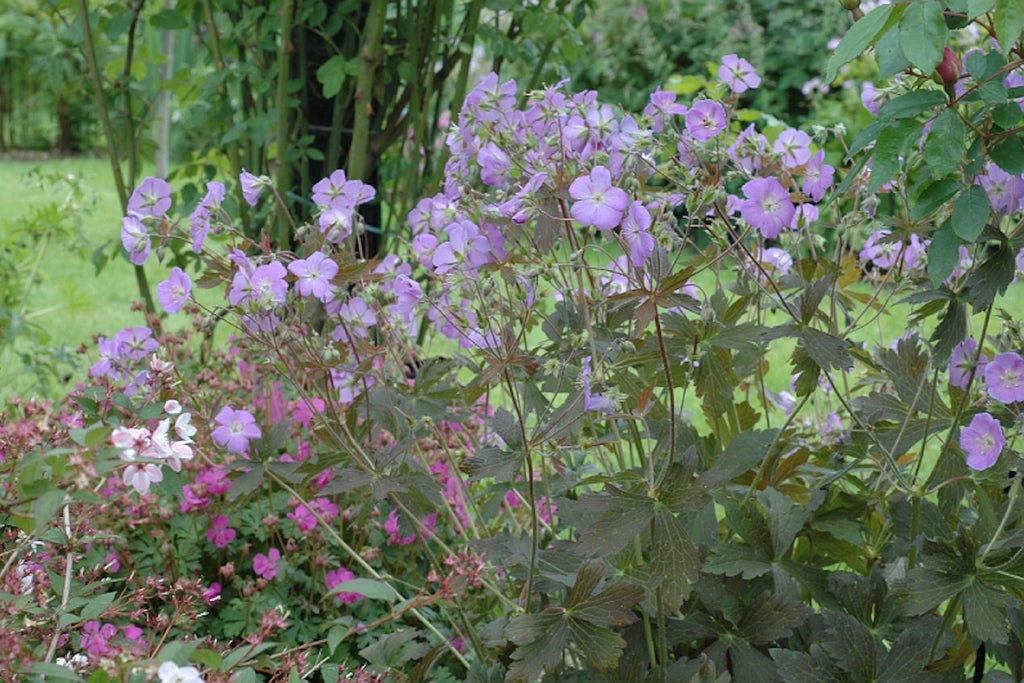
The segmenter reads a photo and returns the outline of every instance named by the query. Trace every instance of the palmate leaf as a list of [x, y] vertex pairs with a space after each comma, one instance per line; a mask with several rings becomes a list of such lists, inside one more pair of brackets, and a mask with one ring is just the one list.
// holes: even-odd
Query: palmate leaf
[[541, 613], [515, 616], [505, 629], [505, 634], [517, 647], [511, 655], [512, 662], [509, 668], [506, 680], [515, 681], [536, 681], [541, 679], [546, 671], [554, 670], [560, 662], [569, 636], [569, 628], [561, 609], [551, 608]]
[[911, 628], [902, 631], [882, 660], [875, 680], [881, 683], [902, 683], [936, 681], [941, 680], [938, 675], [926, 670], [932, 645], [932, 635], [922, 629]]
[[1007, 612], [1019, 604], [1017, 600], [999, 587], [991, 585], [981, 577], [970, 583], [963, 594], [964, 616], [968, 633], [986, 642], [1001, 644], [1007, 643], [1009, 634]]
[[967, 588], [971, 581], [969, 575], [960, 575], [950, 574], [923, 567], [918, 567], [908, 572], [906, 583], [899, 587], [903, 597], [902, 603], [904, 613], [911, 616], [920, 615], [935, 609], [942, 603], [955, 597]]
[[950, 300], [944, 313], [939, 323], [936, 327], [930, 339], [933, 344], [933, 359], [935, 364], [940, 367], [947, 366], [953, 350], [967, 335], [967, 313], [966, 308], [959, 300]]
[[807, 626], [816, 632], [825, 631], [828, 635], [821, 640], [821, 647], [854, 681], [868, 681], [874, 679], [877, 667], [875, 640], [867, 627], [851, 615], [838, 612], [825, 612]]
[[653, 587], [660, 588], [662, 601], [673, 613], [690, 593], [690, 585], [697, 580], [702, 565], [697, 549], [680, 520], [669, 511], [659, 510], [654, 519], [651, 552], [651, 577]]
[[788, 556], [793, 543], [797, 535], [803, 527], [809, 515], [807, 509], [798, 505], [791, 499], [775, 489], [770, 488], [758, 493], [758, 498], [766, 510], [774, 553], [774, 559], [780, 559]]
[[631, 608], [643, 598], [644, 592], [640, 587], [622, 582], [613, 583], [595, 594], [605, 570], [605, 563], [599, 559], [583, 563], [579, 570], [564, 607], [550, 608], [538, 614], [519, 615], [511, 620], [505, 630], [505, 635], [519, 647], [511, 654], [512, 662], [507, 680], [533, 681], [556, 669], [570, 640], [583, 654], [591, 665], [602, 672], [614, 669], [626, 644], [625, 640], [609, 627], [629, 625], [638, 619]]
[[655, 499], [648, 496], [629, 493], [610, 484], [605, 487], [606, 495], [595, 494], [582, 496], [571, 506], [580, 512], [599, 519], [580, 533], [579, 543], [575, 547], [576, 553], [586, 556], [594, 554], [605, 556], [616, 552], [637, 536], [645, 532], [654, 516]]
[[801, 330], [799, 337], [800, 343], [807, 355], [822, 370], [830, 370], [835, 369], [842, 370], [850, 367], [854, 364], [848, 350], [851, 342], [840, 337], [812, 328], [808, 327]]
[[828, 656], [819, 644], [812, 644], [807, 653], [780, 648], [773, 648], [769, 650], [771, 656], [777, 667], [780, 678], [789, 683], [853, 683], [853, 679], [846, 675]]
[[1001, 243], [989, 253], [988, 258], [969, 275], [965, 283], [975, 313], [982, 311], [993, 303], [996, 297], [1005, 294], [1007, 288], [1013, 280], [1015, 269], [1015, 252], [1006, 241]]
[[743, 579], [749, 580], [768, 573], [772, 570], [771, 559], [765, 557], [750, 546], [735, 544], [720, 545], [715, 551], [705, 562], [704, 571], [709, 573], [730, 576], [741, 575]]
[[810, 608], [802, 602], [791, 601], [778, 594], [763, 596], [749, 608], [737, 626], [737, 630], [744, 639], [754, 645], [768, 644], [791, 635], [792, 631], [803, 623], [811, 612]]

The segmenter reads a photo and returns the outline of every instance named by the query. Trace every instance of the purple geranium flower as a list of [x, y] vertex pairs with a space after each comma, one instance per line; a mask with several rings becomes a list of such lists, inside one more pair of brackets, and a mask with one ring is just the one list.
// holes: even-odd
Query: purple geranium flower
[[212, 181], [207, 183], [207, 193], [190, 216], [190, 222], [193, 252], [201, 253], [203, 243], [211, 227], [211, 221], [214, 216], [214, 212], [218, 210], [226, 195], [226, 187], [222, 182]]
[[236, 410], [228, 406], [224, 406], [214, 419], [219, 426], [211, 433], [211, 437], [216, 444], [226, 447], [229, 452], [243, 455], [247, 453], [250, 439], [257, 439], [261, 437], [261, 431], [252, 414], [245, 410]]
[[693, 137], [702, 142], [710, 140], [716, 136], [726, 127], [726, 113], [721, 104], [712, 100], [705, 99], [695, 102], [685, 115], [686, 129]]
[[629, 197], [625, 191], [612, 185], [610, 171], [606, 168], [598, 165], [589, 175], [576, 178], [569, 187], [569, 195], [575, 200], [571, 207], [571, 215], [583, 226], [593, 226], [600, 230], [611, 230], [619, 225], [629, 204]]
[[178, 313], [189, 298], [191, 293], [192, 284], [188, 275], [180, 267], [174, 267], [169, 274], [168, 279], [160, 283], [157, 287], [158, 300], [168, 314]]
[[803, 192], [816, 201], [820, 201], [833, 181], [835, 170], [833, 166], [824, 163], [824, 150], [819, 150], [807, 163], [804, 174]]
[[318, 206], [346, 210], [350, 213], [357, 206], [372, 200], [375, 196], [376, 192], [374, 188], [356, 179], [348, 180], [343, 170], [337, 169], [330, 176], [319, 181], [313, 186], [313, 200]]
[[240, 180], [243, 196], [246, 202], [251, 206], [255, 206], [264, 187], [269, 186], [270, 179], [263, 176], [256, 176], [244, 169], [243, 169], [240, 175]]
[[142, 216], [160, 217], [165, 216], [171, 205], [171, 186], [164, 180], [150, 176], [142, 180], [132, 193], [127, 205], [127, 213]]
[[140, 216], [135, 214], [129, 214], [122, 219], [121, 241], [129, 256], [129, 260], [136, 265], [143, 265], [150, 254], [151, 246], [148, 234]]
[[788, 167], [792, 168], [801, 166], [807, 163], [811, 157], [810, 149], [811, 137], [806, 133], [797, 129], [786, 129], [780, 133], [773, 147], [774, 151], [779, 154], [783, 163]]
[[651, 214], [641, 201], [637, 200], [631, 204], [623, 221], [621, 235], [623, 240], [630, 249], [630, 260], [633, 266], [638, 267], [643, 266], [645, 260], [653, 254], [656, 242], [650, 230], [652, 223]]
[[301, 296], [311, 296], [326, 302], [333, 298], [333, 288], [331, 281], [338, 271], [338, 265], [322, 252], [315, 251], [308, 258], [294, 261], [288, 265], [288, 270], [297, 277], [296, 288]]
[[1004, 403], [1010, 403], [1024, 400], [1024, 358], [1014, 352], [999, 353], [985, 366], [985, 379], [990, 396]]
[[786, 189], [773, 177], [768, 178], [754, 178], [743, 185], [742, 189], [746, 199], [740, 205], [740, 211], [744, 221], [759, 229], [764, 238], [775, 238], [792, 220], [795, 208]]
[[734, 94], [741, 94], [749, 89], [757, 88], [760, 84], [761, 80], [754, 68], [746, 59], [739, 57], [735, 54], [728, 54], [723, 57], [718, 72], [719, 79], [729, 87]]
[[960, 438], [960, 445], [967, 455], [967, 465], [976, 470], [984, 470], [995, 464], [1005, 443], [1005, 439], [999, 422], [994, 417], [987, 413], [981, 413], [974, 416], [968, 426], [961, 431]]
[[978, 347], [977, 340], [969, 337], [957, 345], [954, 349], [951, 356], [949, 370], [950, 383], [962, 390], [966, 390], [972, 370], [977, 377], [984, 377], [984, 369], [988, 362], [987, 356], [983, 355], [978, 356], [978, 365], [974, 365]]

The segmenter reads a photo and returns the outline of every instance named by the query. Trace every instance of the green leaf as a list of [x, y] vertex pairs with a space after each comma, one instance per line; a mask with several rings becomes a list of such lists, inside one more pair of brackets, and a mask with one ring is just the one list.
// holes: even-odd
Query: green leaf
[[1013, 47], [1018, 41], [1024, 28], [1024, 4], [1017, 0], [996, 0], [994, 23], [996, 31], [996, 36], [1004, 52], [1008, 54]]
[[963, 183], [959, 179], [946, 177], [931, 183], [923, 190], [912, 207], [910, 213], [911, 220], [922, 220], [941, 207], [962, 189]]
[[189, 22], [181, 11], [174, 9], [165, 9], [156, 13], [150, 18], [150, 22], [153, 27], [168, 30], [177, 30], [189, 28]]
[[705, 561], [704, 571], [709, 573], [730, 576], [741, 575], [743, 579], [749, 580], [769, 573], [772, 569], [772, 564], [751, 547], [740, 545], [721, 545], [716, 548], [714, 553]]
[[777, 665], [780, 678], [789, 683], [848, 683], [850, 678], [832, 662], [828, 656], [818, 644], [812, 642], [807, 653], [779, 648], [771, 648], [769, 652], [773, 660]]
[[240, 476], [232, 480], [231, 488], [227, 492], [226, 497], [228, 501], [233, 501], [242, 496], [251, 493], [256, 490], [262, 485], [264, 474], [264, 469], [262, 465], [258, 463], [253, 463], [249, 471], [245, 472]]
[[1007, 94], [1001, 71], [1005, 65], [1005, 61], [1002, 55], [995, 51], [985, 53], [974, 51], [967, 55], [964, 63], [970, 76], [978, 83], [978, 95], [984, 101], [991, 104], [1001, 104], [1006, 102]]
[[86, 680], [67, 667], [53, 663], [36, 662], [32, 664], [32, 673], [44, 676], [50, 679], [81, 682]]
[[960, 302], [956, 300], [950, 300], [946, 311], [929, 340], [933, 343], [933, 362], [936, 366], [943, 367], [948, 363], [954, 348], [966, 337], [967, 329], [967, 314], [966, 307]]
[[995, 5], [996, 0], [967, 0], [967, 11], [968, 19], [972, 19], [986, 13], [992, 9]]
[[477, 447], [473, 454], [465, 459], [460, 467], [469, 477], [470, 482], [493, 477], [497, 482], [508, 482], [513, 480], [525, 461], [524, 453], [511, 450], [500, 449], [494, 446]]
[[651, 551], [651, 566], [650, 571], [654, 587], [661, 589], [661, 597], [664, 604], [673, 614], [690, 592], [690, 584], [696, 581], [700, 575], [701, 562], [697, 549], [687, 533], [681, 521], [673, 514], [660, 509], [654, 518]]
[[[910, 62], [903, 53], [899, 45], [899, 28], [895, 25], [882, 35], [877, 41], [874, 49], [879, 71], [879, 78], [883, 81], [896, 74], [901, 73], [910, 68]], [[914, 91], [918, 92], [929, 92], [927, 91]]]
[[965, 590], [963, 596], [965, 621], [969, 635], [991, 643], [1006, 643], [1009, 632], [1007, 621], [1007, 611], [1019, 604], [1011, 595], [988, 584], [984, 581], [976, 578]]
[[911, 63], [926, 75], [931, 75], [942, 59], [947, 40], [948, 32], [943, 16], [942, 6], [938, 0], [920, 0], [910, 4], [899, 23], [900, 37], [900, 47], [903, 53]]
[[980, 185], [971, 185], [965, 189], [955, 201], [950, 219], [950, 223], [955, 234], [969, 244], [974, 243], [982, 233], [988, 220], [991, 209], [987, 193]]
[[708, 490], [722, 483], [727, 482], [757, 466], [767, 454], [778, 433], [777, 429], [742, 432], [729, 441], [721, 454], [717, 456], [713, 467], [700, 475], [697, 481], [697, 488]]
[[513, 617], [505, 629], [505, 634], [508, 639], [518, 646], [511, 655], [512, 662], [509, 668], [506, 680], [517, 681], [537, 681], [542, 679], [546, 670], [554, 670], [561, 661], [563, 650], [568, 640], [569, 632], [568, 624], [560, 611], [546, 611], [539, 614], [526, 614]]
[[964, 144], [967, 137], [966, 127], [954, 108], [947, 108], [936, 117], [926, 140], [925, 147], [925, 161], [932, 170], [933, 177], [940, 178], [957, 170], [963, 159], [965, 148]]
[[953, 575], [925, 568], [916, 568], [908, 571], [907, 580], [903, 587], [906, 593], [903, 602], [904, 613], [911, 616], [923, 614], [934, 609], [944, 602], [951, 599], [967, 588], [970, 582], [970, 577]]
[[872, 162], [871, 177], [868, 189], [869, 193], [875, 192], [887, 182], [893, 179], [901, 167], [901, 157], [905, 157], [920, 136], [921, 126], [917, 121], [907, 119], [897, 121], [886, 126], [879, 135], [872, 153]]
[[833, 612], [827, 612], [822, 615], [828, 622], [828, 637], [821, 639], [821, 646], [835, 662], [855, 680], [869, 681], [874, 678], [876, 670], [876, 649], [873, 637], [865, 625], [849, 614]]
[[318, 68], [316, 72], [316, 78], [323, 86], [323, 98], [332, 98], [339, 93], [347, 75], [346, 70], [347, 59], [341, 54], [333, 56]]
[[800, 506], [784, 494], [773, 488], [769, 488], [758, 493], [758, 500], [766, 507], [774, 555], [776, 559], [788, 556], [796, 536], [804, 526], [809, 514], [806, 508]]
[[990, 154], [993, 161], [1003, 170], [1012, 175], [1019, 175], [1024, 172], [1024, 146], [1018, 134], [1007, 138], [991, 149]]
[[580, 509], [582, 513], [596, 521], [580, 534], [580, 539], [575, 551], [582, 555], [598, 554], [604, 556], [617, 552], [634, 538], [645, 531], [654, 515], [654, 506], [656, 501], [648, 496], [629, 493], [609, 484], [606, 488], [607, 494], [590, 494], [582, 496], [573, 506]]
[[1014, 278], [1015, 266], [1015, 252], [1007, 243], [1000, 243], [993, 253], [969, 275], [965, 283], [975, 313], [983, 310], [993, 303], [996, 297], [1005, 294], [1007, 288]]
[[808, 606], [801, 602], [790, 601], [784, 596], [777, 594], [765, 594], [747, 610], [737, 627], [738, 632], [751, 644], [762, 645], [787, 637], [805, 621], [811, 610]]
[[190, 655], [189, 660], [206, 667], [213, 671], [217, 671], [222, 662], [222, 657], [218, 652], [207, 649], [197, 649]]
[[[914, 680], [922, 680], [921, 674], [929, 663], [929, 654], [932, 644], [928, 632], [921, 629], [907, 629], [902, 631], [881, 663], [875, 680], [881, 683], [903, 683]], [[931, 680], [930, 676], [923, 680]]]
[[40, 532], [48, 523], [56, 517], [65, 499], [65, 492], [61, 489], [54, 488], [46, 491], [32, 502], [32, 508], [34, 528], [36, 533]]
[[577, 619], [581, 619], [597, 626], [626, 626], [635, 622], [637, 618], [631, 608], [644, 598], [644, 590], [639, 586], [620, 581], [609, 585], [599, 593], [594, 593], [605, 571], [605, 564], [603, 560], [589, 560], [582, 565], [577, 573], [577, 579], [566, 602], [566, 613]]
[[884, 105], [879, 111], [878, 118], [886, 120], [895, 120], [915, 117], [922, 112], [928, 111], [938, 106], [943, 106], [947, 104], [948, 98], [941, 90], [923, 89], [909, 92], [893, 99]]
[[801, 330], [799, 337], [800, 342], [803, 348], [814, 363], [823, 370], [837, 369], [844, 370], [851, 367], [853, 363], [848, 351], [850, 343], [846, 339], [809, 327]]
[[862, 54], [883, 33], [898, 21], [906, 9], [906, 5], [882, 5], [874, 9], [855, 23], [844, 36], [828, 61], [826, 70], [825, 83], [832, 83], [835, 79], [839, 68]]
[[927, 270], [933, 286], [938, 287], [950, 276], [959, 261], [959, 250], [960, 240], [955, 233], [949, 220], [946, 220], [932, 236], [932, 241], [927, 252]]
[[393, 602], [399, 597], [391, 586], [381, 581], [365, 578], [356, 578], [341, 583], [334, 587], [330, 592], [331, 595], [342, 593], [358, 593], [369, 599]]
[[390, 668], [400, 669], [407, 663], [418, 659], [430, 650], [430, 645], [418, 639], [420, 632], [415, 629], [406, 629], [383, 635], [372, 644], [360, 650], [359, 654], [370, 662], [376, 671], [383, 671]]

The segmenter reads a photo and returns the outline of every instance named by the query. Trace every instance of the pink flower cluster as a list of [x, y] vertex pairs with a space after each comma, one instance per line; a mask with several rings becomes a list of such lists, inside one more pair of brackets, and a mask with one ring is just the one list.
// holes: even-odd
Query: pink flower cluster
[[125, 485], [133, 487], [140, 494], [147, 494], [151, 485], [163, 480], [161, 465], [166, 464], [175, 472], [181, 471], [182, 461], [191, 459], [193, 455], [191, 444], [196, 428], [192, 426], [190, 413], [182, 412], [180, 404], [172, 400], [165, 403], [164, 411], [174, 418], [173, 434], [177, 439], [171, 437], [171, 417], [163, 418], [153, 431], [145, 427], [130, 427], [120, 426], [114, 429], [111, 435], [111, 443], [120, 450], [119, 458], [128, 463], [122, 474]]

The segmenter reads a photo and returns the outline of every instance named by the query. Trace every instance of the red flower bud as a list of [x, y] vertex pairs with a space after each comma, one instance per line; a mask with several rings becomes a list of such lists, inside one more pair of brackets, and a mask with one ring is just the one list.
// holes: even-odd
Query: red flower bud
[[960, 59], [949, 47], [945, 47], [942, 61], [936, 68], [936, 72], [944, 86], [952, 86], [959, 78], [961, 74], [961, 63]]

